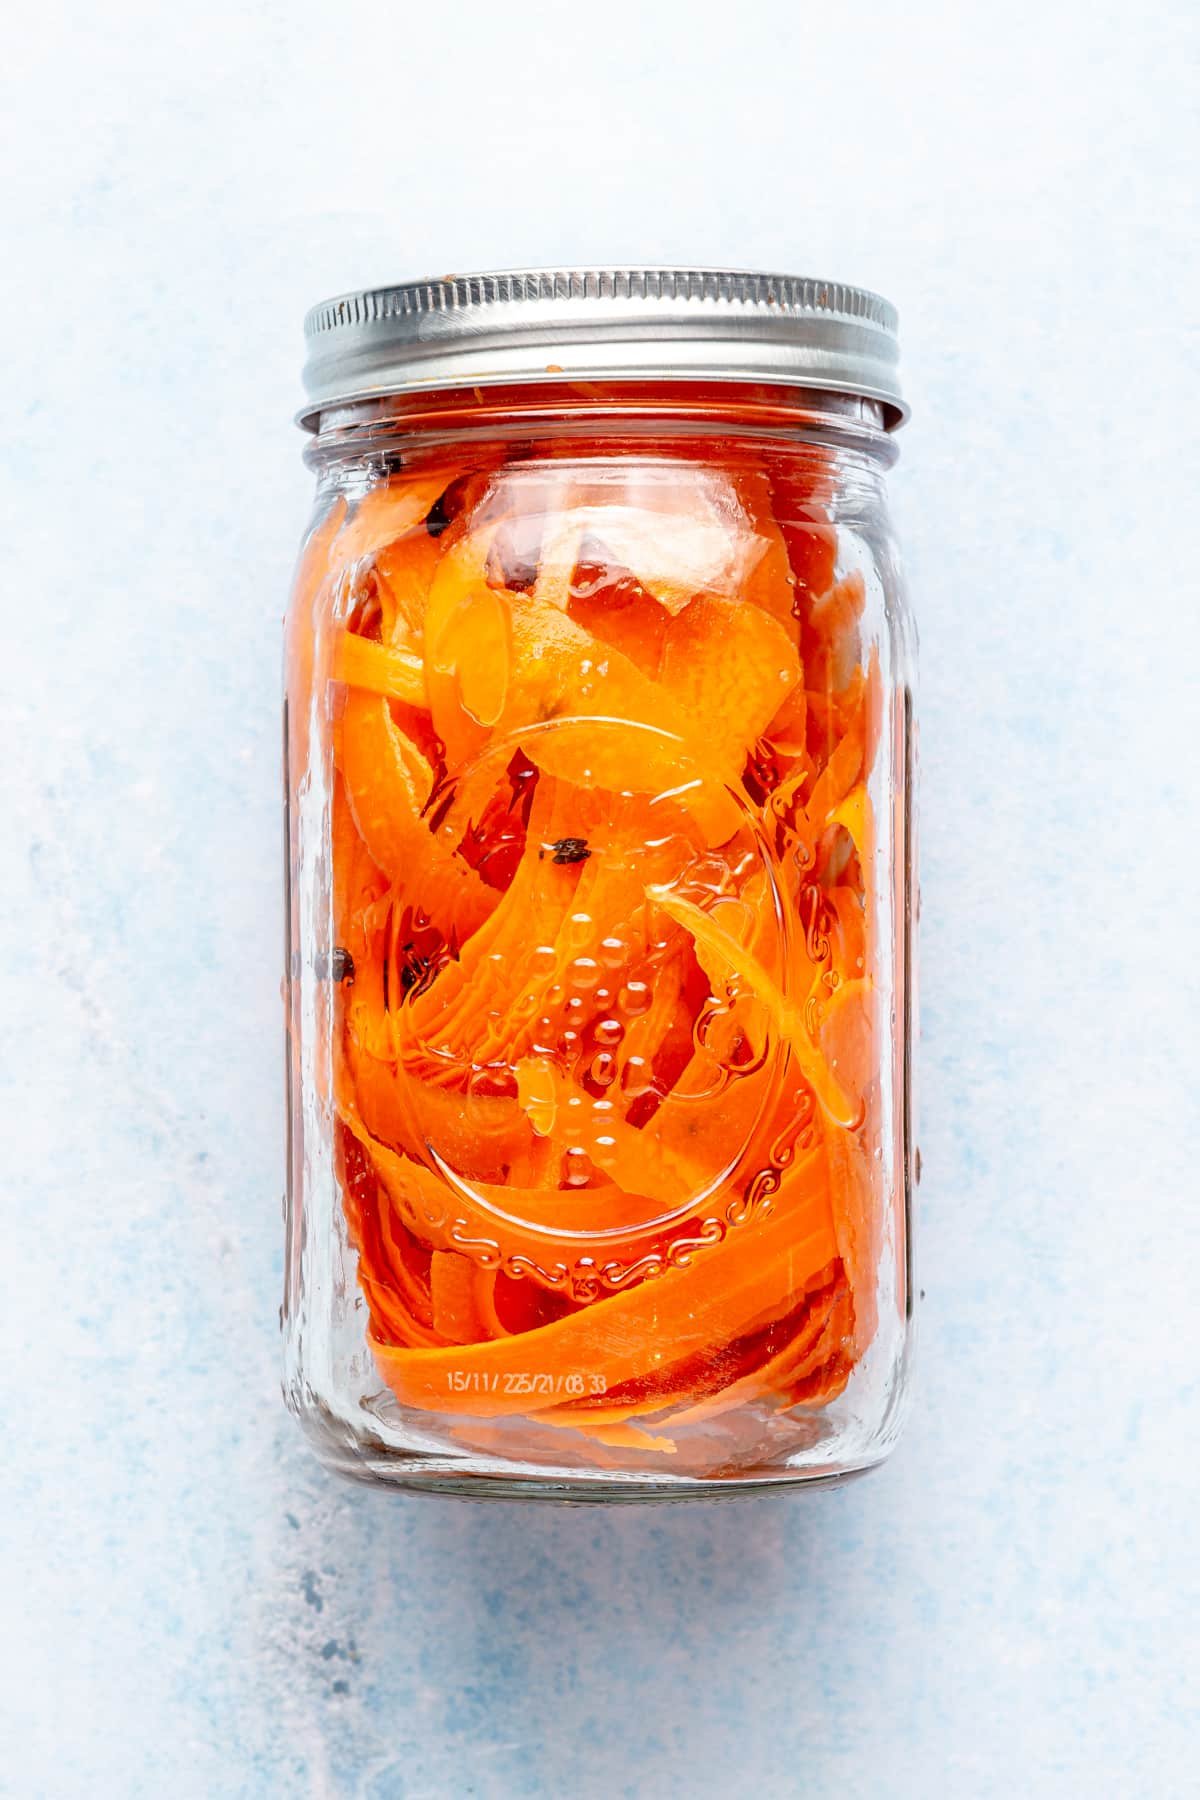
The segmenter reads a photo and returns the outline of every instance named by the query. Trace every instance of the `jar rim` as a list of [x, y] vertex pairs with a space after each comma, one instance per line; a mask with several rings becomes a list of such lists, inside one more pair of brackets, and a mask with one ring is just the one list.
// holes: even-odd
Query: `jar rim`
[[306, 430], [318, 430], [322, 411], [354, 402], [425, 391], [574, 382], [688, 382], [761, 383], [851, 395], [880, 402], [890, 431], [909, 416], [898, 383], [897, 313], [888, 301], [866, 289], [802, 276], [704, 268], [613, 267], [515, 270], [423, 280], [353, 291], [321, 303], [308, 313], [304, 326], [307, 355], [303, 378], [307, 399], [296, 420]]

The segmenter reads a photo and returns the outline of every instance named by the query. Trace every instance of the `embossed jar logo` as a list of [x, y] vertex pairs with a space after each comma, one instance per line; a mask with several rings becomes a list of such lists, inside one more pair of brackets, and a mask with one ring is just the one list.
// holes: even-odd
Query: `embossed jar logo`
[[[623, 720], [576, 717], [547, 720], [495, 739], [433, 797], [429, 822], [448, 844], [487, 843], [489, 856], [512, 863], [496, 873], [504, 898], [460, 951], [428, 942], [423, 915], [391, 906], [379, 927], [389, 935], [382, 986], [355, 988], [347, 1021], [363, 1055], [358, 1085], [365, 1113], [402, 1111], [425, 1166], [397, 1159], [392, 1199], [411, 1225], [488, 1266], [584, 1301], [675, 1264], [718, 1242], [773, 1190], [792, 1147], [755, 1141], [783, 1074], [784, 1053], [768, 1009], [737, 973], [746, 956], [783, 988], [789, 948], [769, 851], [744, 800], [690, 767], [685, 747], [670, 734]], [[707, 1205], [741, 1164], [748, 1179], [737, 1200]], [[809, 1112], [799, 1094], [792, 1139], [803, 1132]]]

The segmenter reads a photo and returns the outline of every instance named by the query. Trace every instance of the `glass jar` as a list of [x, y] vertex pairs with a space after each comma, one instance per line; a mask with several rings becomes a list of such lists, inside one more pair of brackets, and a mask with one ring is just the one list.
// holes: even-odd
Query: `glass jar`
[[892, 309], [861, 291], [789, 278], [704, 272], [595, 271], [451, 279], [351, 296], [310, 314], [307, 425], [319, 489], [288, 616], [285, 726], [289, 1121], [284, 1391], [326, 1464], [395, 1486], [461, 1494], [663, 1499], [846, 1476], [881, 1461], [898, 1433], [911, 1331], [913, 644], [883, 497], [900, 405]]

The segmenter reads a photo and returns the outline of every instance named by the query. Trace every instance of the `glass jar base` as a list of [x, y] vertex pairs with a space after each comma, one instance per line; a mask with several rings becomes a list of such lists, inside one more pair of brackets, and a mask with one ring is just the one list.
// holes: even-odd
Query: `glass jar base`
[[330, 1472], [362, 1484], [409, 1493], [470, 1500], [530, 1500], [562, 1504], [651, 1504], [724, 1499], [792, 1489], [840, 1487], [880, 1466], [892, 1451], [894, 1436], [843, 1462], [831, 1457], [785, 1464], [739, 1466], [705, 1475], [637, 1472], [619, 1473], [603, 1468], [587, 1469], [577, 1465], [524, 1462], [518, 1459], [453, 1453], [447, 1450], [405, 1449], [361, 1435], [328, 1414], [309, 1412], [300, 1417], [303, 1429], [323, 1466]]

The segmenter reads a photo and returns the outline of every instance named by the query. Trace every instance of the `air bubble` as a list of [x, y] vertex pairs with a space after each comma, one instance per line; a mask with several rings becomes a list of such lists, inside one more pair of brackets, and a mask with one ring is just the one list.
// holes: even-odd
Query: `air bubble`
[[648, 984], [641, 981], [628, 982], [621, 990], [618, 999], [619, 1006], [629, 1017], [637, 1017], [646, 1012], [651, 1005], [652, 997]]
[[594, 1168], [602, 1174], [612, 1175], [618, 1158], [617, 1149], [617, 1140], [612, 1135], [601, 1135], [592, 1140], [591, 1155]]
[[593, 1173], [593, 1166], [589, 1155], [581, 1147], [573, 1146], [564, 1153], [561, 1166], [562, 1172], [562, 1184], [569, 1188], [578, 1188], [586, 1186]]
[[568, 935], [573, 943], [582, 945], [590, 940], [594, 927], [594, 923], [590, 914], [581, 911], [570, 915], [568, 922]]
[[729, 878], [729, 865], [724, 859], [711, 855], [692, 864], [686, 871], [686, 893], [698, 890], [718, 895], [724, 892]]
[[553, 1070], [548, 1064], [526, 1059], [519, 1065], [517, 1074], [518, 1098], [535, 1132], [545, 1138], [553, 1133], [557, 1111], [557, 1092]]
[[718, 1003], [706, 1006], [697, 1019], [693, 1032], [693, 1042], [698, 1050], [705, 1051], [713, 1044], [721, 1041], [720, 1025], [728, 1017], [731, 1009]]
[[506, 1061], [472, 1067], [467, 1083], [468, 1105], [499, 1099], [511, 1100], [517, 1097], [518, 1083], [512, 1068]]
[[729, 1009], [717, 1009], [708, 1014], [697, 1029], [697, 1036], [702, 1035], [703, 1047], [721, 1068], [733, 1075], [744, 1075], [755, 1071], [762, 1066], [763, 1052], [755, 1045], [766, 1040], [766, 1022], [760, 1007], [740, 1005]]
[[752, 938], [756, 922], [754, 911], [745, 901], [735, 897], [719, 897], [710, 909], [710, 915], [728, 935], [740, 944], [747, 944]]
[[645, 1058], [636, 1055], [628, 1058], [621, 1072], [620, 1084], [623, 1092], [631, 1098], [636, 1098], [652, 1089], [653, 1085], [653, 1077], [651, 1067]]

